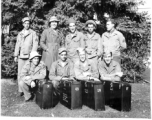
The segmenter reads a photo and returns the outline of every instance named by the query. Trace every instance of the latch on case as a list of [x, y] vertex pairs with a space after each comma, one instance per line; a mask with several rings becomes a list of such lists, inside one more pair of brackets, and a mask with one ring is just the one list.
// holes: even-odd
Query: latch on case
[[101, 92], [101, 89], [97, 89], [97, 92]]
[[77, 91], [79, 91], [79, 88], [77, 87], [74, 89]]

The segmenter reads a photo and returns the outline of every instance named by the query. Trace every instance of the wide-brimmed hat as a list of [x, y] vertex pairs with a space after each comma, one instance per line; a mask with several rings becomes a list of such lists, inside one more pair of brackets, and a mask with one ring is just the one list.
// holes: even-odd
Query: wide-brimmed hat
[[59, 47], [58, 53], [61, 54], [63, 52], [67, 52], [67, 49], [64, 47], [60, 48]]
[[49, 22], [53, 22], [54, 21], [59, 22], [59, 21], [56, 16], [52, 16], [49, 21]]
[[30, 54], [30, 59], [29, 57], [30, 60], [34, 58], [35, 57], [41, 57], [40, 53], [39, 55], [38, 52], [34, 51], [33, 50]]
[[86, 26], [89, 24], [93, 24], [96, 28], [96, 24], [95, 21], [91, 20], [89, 20], [86, 22]]
[[22, 20], [23, 24], [25, 21], [30, 21], [30, 18], [28, 17], [24, 17]]

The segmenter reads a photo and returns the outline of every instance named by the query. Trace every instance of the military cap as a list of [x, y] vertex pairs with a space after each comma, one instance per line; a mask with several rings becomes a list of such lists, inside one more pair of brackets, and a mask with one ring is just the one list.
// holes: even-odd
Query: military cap
[[49, 22], [53, 22], [54, 21], [59, 22], [59, 21], [56, 16], [52, 16], [49, 21]]
[[28, 17], [24, 17], [22, 20], [23, 24], [25, 21], [30, 21], [30, 18]]
[[67, 52], [66, 48], [65, 47], [61, 47], [60, 49], [59, 47], [58, 54], [61, 54], [63, 52]]
[[95, 21], [91, 20], [89, 20], [86, 22], [86, 26], [89, 24], [93, 24], [96, 28], [96, 24]]
[[68, 24], [72, 23], [76, 23], [76, 21], [72, 18], [71, 17], [68, 21]]

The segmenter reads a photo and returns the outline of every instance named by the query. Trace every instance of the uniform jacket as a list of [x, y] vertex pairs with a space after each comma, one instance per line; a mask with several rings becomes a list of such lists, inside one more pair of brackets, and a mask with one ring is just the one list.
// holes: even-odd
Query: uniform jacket
[[126, 44], [125, 39], [122, 33], [118, 31], [116, 29], [110, 34], [107, 32], [103, 33], [101, 40], [98, 47], [100, 49], [101, 55], [104, 51], [109, 50], [113, 53], [113, 56], [120, 56], [120, 51], [121, 49], [125, 49], [126, 48]]
[[63, 68], [60, 64], [60, 61], [62, 60], [58, 60], [54, 62], [51, 67], [49, 75], [49, 79], [51, 80], [60, 81], [62, 77], [72, 77], [76, 76], [74, 75], [73, 66], [72, 62], [69, 60], [67, 60], [67, 62], [65, 66]]
[[71, 34], [68, 34], [65, 39], [65, 47], [67, 48], [68, 54], [68, 56], [71, 60], [71, 58], [75, 58], [76, 57], [77, 59], [78, 56], [76, 51], [78, 47], [83, 47], [84, 49], [85, 46], [84, 37], [83, 33], [76, 31], [74, 36], [72, 38]]
[[89, 58], [93, 58], [97, 56], [99, 51], [98, 50], [98, 45], [101, 38], [99, 34], [95, 32], [94, 32], [91, 38], [88, 37], [88, 34], [85, 34], [85, 43], [86, 43], [85, 47], [88, 59]]
[[113, 74], [117, 72], [121, 72], [121, 68], [119, 63], [113, 60], [112, 61], [108, 67], [104, 61], [99, 61], [98, 64], [98, 70], [100, 75], [103, 74], [110, 74], [108, 75]]
[[[34, 65], [28, 60], [23, 67], [20, 74], [20, 79], [22, 80], [29, 85], [30, 85], [31, 81], [33, 80], [40, 79], [44, 79], [46, 76], [46, 66], [43, 61], [39, 61], [41, 62], [36, 66]], [[26, 76], [30, 76], [32, 78], [30, 79], [26, 79], [25, 80]]]
[[30, 55], [31, 51], [37, 51], [38, 45], [38, 35], [37, 37], [36, 32], [31, 29], [29, 29], [28, 33], [25, 34], [23, 29], [21, 32], [20, 31], [17, 37], [17, 40], [15, 48], [14, 56], [19, 56], [21, 58], [29, 58], [29, 53]]
[[78, 60], [74, 65], [74, 69], [75, 75], [77, 79], [84, 79], [88, 76], [92, 77], [99, 78], [99, 75], [98, 70], [94, 64], [89, 62], [89, 61], [86, 62], [88, 63], [84, 65], [84, 63], [83, 63]]
[[[58, 31], [57, 32], [57, 33], [54, 32], [52, 28], [47, 28], [49, 29], [45, 29], [42, 34], [41, 36], [40, 45], [41, 46], [43, 50], [42, 59], [46, 65], [48, 70], [50, 69], [52, 63], [58, 59], [58, 51], [59, 47], [65, 46], [64, 45], [64, 38], [62, 34]], [[46, 50], [47, 48], [49, 51], [48, 53]]]

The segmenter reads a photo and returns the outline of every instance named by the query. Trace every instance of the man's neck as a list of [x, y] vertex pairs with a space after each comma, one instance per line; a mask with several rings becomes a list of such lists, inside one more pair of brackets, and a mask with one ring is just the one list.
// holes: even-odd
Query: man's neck
[[72, 36], [74, 36], [76, 32], [76, 29], [74, 32], [70, 32]]
[[89, 33], [91, 32], [87, 32], [88, 35], [91, 36], [94, 34], [94, 30], [93, 32]]
[[38, 65], [33, 64], [33, 62], [31, 62], [31, 66], [33, 66], [34, 68]]
[[87, 63], [86, 59], [85, 61], [81, 61], [80, 59], [80, 63], [85, 64]]
[[67, 63], [67, 60], [64, 61], [60, 60], [60, 64], [63, 68]]
[[111, 34], [114, 32], [115, 28], [113, 28], [108, 32]]
[[27, 31], [31, 28], [25, 29], [27, 28], [22, 29], [25, 31]]

